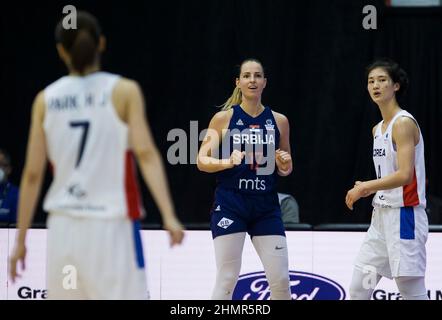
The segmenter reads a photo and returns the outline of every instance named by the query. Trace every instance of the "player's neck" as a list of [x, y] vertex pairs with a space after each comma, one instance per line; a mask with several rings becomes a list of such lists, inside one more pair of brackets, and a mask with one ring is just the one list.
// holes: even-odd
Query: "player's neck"
[[258, 115], [263, 111], [264, 107], [261, 103], [261, 100], [249, 100], [243, 99], [243, 100], [240, 105], [241, 107], [245, 112], [253, 117], [257, 116]]
[[78, 72], [78, 71], [73, 69], [72, 67], [70, 70], [69, 75], [74, 76], [86, 76], [95, 72], [100, 71], [101, 68], [99, 64], [93, 64], [93, 65], [86, 67], [82, 73]]
[[378, 104], [384, 123], [389, 123], [396, 114], [396, 113], [400, 111], [401, 109], [396, 100], [397, 99], [392, 99], [388, 101], [387, 102]]

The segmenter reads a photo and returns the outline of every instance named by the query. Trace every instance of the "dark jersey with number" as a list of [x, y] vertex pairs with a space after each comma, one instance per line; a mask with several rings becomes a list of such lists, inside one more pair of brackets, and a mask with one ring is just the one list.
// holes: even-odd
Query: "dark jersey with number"
[[275, 150], [279, 148], [280, 134], [274, 117], [270, 108], [266, 106], [262, 113], [255, 117], [250, 116], [238, 105], [232, 107], [233, 109], [233, 114], [229, 124], [228, 131], [224, 137], [219, 150], [221, 158], [225, 159], [229, 158], [233, 150], [245, 151], [246, 154], [241, 164], [230, 169], [224, 170], [218, 173], [217, 180], [218, 187], [237, 190], [242, 193], [251, 194], [258, 194], [271, 192], [275, 191], [277, 177], [275, 159]]

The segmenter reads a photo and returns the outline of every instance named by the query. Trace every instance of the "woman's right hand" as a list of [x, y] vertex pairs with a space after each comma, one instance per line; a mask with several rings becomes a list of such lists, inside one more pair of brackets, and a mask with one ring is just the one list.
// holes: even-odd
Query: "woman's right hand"
[[230, 158], [229, 158], [231, 166], [232, 167], [236, 166], [241, 164], [242, 160], [246, 154], [245, 151], [234, 150], [231, 154]]
[[25, 271], [25, 267], [26, 249], [25, 244], [20, 242], [17, 242], [10, 258], [9, 265], [9, 272], [12, 283], [14, 283], [16, 279], [21, 277], [21, 274], [18, 273], [17, 266], [18, 262], [22, 263], [21, 264], [21, 269]]
[[182, 243], [183, 240], [185, 235], [183, 226], [178, 219], [174, 217], [175, 218], [170, 218], [164, 221], [163, 225], [164, 229], [168, 231], [169, 232], [170, 242], [170, 246], [173, 247], [174, 245], [178, 245]]

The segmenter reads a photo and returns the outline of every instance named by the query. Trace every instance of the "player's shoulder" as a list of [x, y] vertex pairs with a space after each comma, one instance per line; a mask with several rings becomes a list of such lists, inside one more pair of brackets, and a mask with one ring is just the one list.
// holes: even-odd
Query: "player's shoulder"
[[112, 94], [115, 105], [124, 104], [136, 97], [142, 97], [143, 95], [141, 87], [139, 83], [135, 80], [123, 77], [120, 77], [117, 81], [113, 89], [113, 94]]
[[279, 130], [281, 131], [281, 130], [285, 132], [286, 131], [289, 129], [289, 122], [287, 117], [283, 114], [272, 110], [273, 117], [274, 117]]
[[374, 125], [372, 129], [372, 133], [374, 137], [378, 126], [379, 124], [380, 126], [380, 123], [379, 123], [375, 125]]
[[40, 102], [43, 103], [44, 101], [46, 90], [47, 89], [44, 89], [40, 91], [36, 94], [34, 101], [36, 102]]
[[418, 128], [417, 125], [416, 120], [406, 115], [404, 115], [397, 118], [393, 125], [393, 130], [396, 131], [400, 130], [401, 131], [406, 130], [406, 131], [410, 130], [414, 130]]
[[288, 118], [283, 114], [279, 112], [277, 112], [273, 110], [272, 109], [272, 113], [276, 121], [282, 122], [284, 123], [288, 123]]
[[124, 77], [120, 77], [117, 81], [115, 85], [115, 90], [122, 93], [130, 93], [135, 91], [140, 90], [140, 86], [138, 82], [135, 80]]
[[215, 113], [213, 116], [211, 121], [215, 123], [224, 123], [230, 121], [230, 120], [233, 115], [233, 109], [231, 108], [227, 110], [222, 110]]
[[233, 115], [233, 109], [229, 109], [227, 110], [223, 110], [216, 112], [213, 116], [210, 121], [209, 127], [213, 129], [220, 130], [227, 128]]
[[45, 89], [38, 92], [34, 99], [32, 107], [32, 117], [39, 120], [43, 121], [45, 116], [46, 110], [46, 100], [45, 96], [46, 92], [46, 89]]
[[46, 104], [46, 100], [45, 98], [47, 93], [47, 89], [42, 89], [44, 90], [39, 91], [35, 97], [34, 99], [33, 106], [34, 110], [39, 109], [37, 110], [42, 110], [45, 108]]

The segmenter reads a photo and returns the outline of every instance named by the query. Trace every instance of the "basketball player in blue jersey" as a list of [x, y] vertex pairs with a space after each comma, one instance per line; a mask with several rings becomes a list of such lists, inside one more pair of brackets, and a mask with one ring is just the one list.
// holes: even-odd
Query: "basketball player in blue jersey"
[[[85, 12], [77, 12], [77, 29], [63, 29], [61, 20], [56, 29], [57, 51], [70, 73], [53, 83], [37, 95], [33, 105], [31, 125], [25, 166], [21, 183], [21, 194], [19, 200], [18, 232], [13, 253], [10, 260], [10, 276], [13, 282], [18, 276], [17, 263], [21, 262], [24, 270], [26, 251], [26, 233], [32, 222], [48, 158], [51, 163], [54, 176], [50, 189], [45, 198], [44, 209], [48, 211], [47, 276], [48, 296], [52, 299], [144, 299], [149, 297], [146, 280], [139, 222], [143, 212], [135, 178], [134, 154], [144, 178], [162, 214], [164, 228], [169, 231], [172, 245], [181, 243], [184, 235], [182, 226], [175, 214], [161, 157], [156, 147], [145, 117], [142, 91], [136, 82], [110, 73], [100, 71], [100, 55], [104, 51], [105, 41], [96, 18]], [[67, 272], [71, 277], [66, 281]]]
[[371, 98], [379, 107], [383, 120], [373, 128], [373, 158], [377, 179], [363, 182], [357, 181], [352, 189], [348, 191], [345, 201], [350, 210], [357, 200], [375, 193], [372, 203], [374, 208], [370, 227], [356, 259], [350, 290], [350, 298], [356, 300], [369, 300], [375, 287], [382, 277], [394, 279], [403, 298], [407, 300], [429, 300], [425, 286], [426, 250], [425, 246], [428, 234], [428, 220], [426, 215], [424, 142], [419, 126], [413, 116], [399, 106], [396, 96], [402, 96], [408, 85], [408, 76], [395, 62], [387, 60], [379, 60], [367, 67], [368, 90]]
[[285, 116], [261, 104], [261, 96], [266, 84], [266, 80], [262, 64], [254, 59], [248, 59], [241, 63], [234, 93], [223, 106], [223, 110], [214, 115], [198, 155], [198, 168], [205, 172], [218, 172], [215, 199], [211, 213], [211, 228], [214, 242], [217, 270], [216, 284], [212, 294], [212, 299], [223, 300], [231, 299], [241, 268], [241, 259], [246, 233], [250, 234], [254, 246], [263, 264], [271, 291], [271, 299], [291, 299], [289, 281], [287, 245], [276, 188], [276, 175], [287, 176], [292, 172], [292, 161], [290, 153], [289, 132], [289, 123]]

